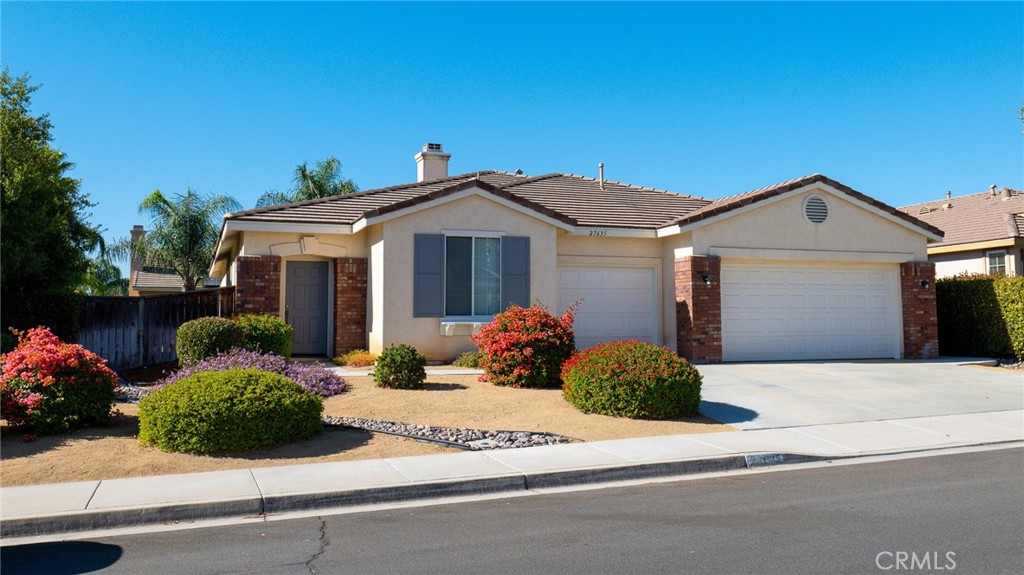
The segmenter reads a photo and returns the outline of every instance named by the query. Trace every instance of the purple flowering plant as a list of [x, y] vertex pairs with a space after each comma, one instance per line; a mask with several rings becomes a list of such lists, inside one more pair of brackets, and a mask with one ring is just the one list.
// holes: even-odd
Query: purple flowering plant
[[347, 388], [344, 380], [338, 375], [319, 364], [311, 364], [291, 363], [281, 356], [234, 348], [180, 369], [154, 385], [153, 390], [158, 389], [200, 372], [223, 371], [234, 369], [253, 369], [277, 373], [294, 381], [306, 389], [324, 397], [328, 397], [342, 393]]

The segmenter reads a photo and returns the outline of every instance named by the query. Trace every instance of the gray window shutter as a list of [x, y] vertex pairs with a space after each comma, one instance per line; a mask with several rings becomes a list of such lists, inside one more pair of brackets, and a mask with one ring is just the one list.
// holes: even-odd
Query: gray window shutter
[[413, 317], [442, 317], [444, 313], [443, 305], [444, 299], [444, 236], [439, 234], [414, 234], [414, 282], [413, 291], [414, 295], [413, 310]]
[[507, 236], [502, 238], [501, 248], [502, 270], [501, 285], [502, 301], [502, 311], [512, 302], [521, 307], [530, 307], [530, 252], [529, 237], [513, 237]]

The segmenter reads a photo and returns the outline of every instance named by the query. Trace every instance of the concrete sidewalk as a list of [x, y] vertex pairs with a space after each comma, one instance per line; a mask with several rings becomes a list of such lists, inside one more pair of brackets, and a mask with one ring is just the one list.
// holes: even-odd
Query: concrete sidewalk
[[511, 493], [540, 488], [722, 471], [798, 462], [1024, 441], [1024, 410], [1001, 411], [719, 433], [638, 438], [529, 448], [279, 467], [6, 488], [0, 489], [0, 537], [15, 537], [200, 519], [241, 517], [300, 510], [503, 492]]

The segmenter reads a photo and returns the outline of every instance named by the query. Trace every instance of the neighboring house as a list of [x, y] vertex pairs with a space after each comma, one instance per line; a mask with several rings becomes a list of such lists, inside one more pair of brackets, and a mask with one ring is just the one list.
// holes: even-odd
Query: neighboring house
[[[141, 258], [132, 258], [130, 263], [128, 296], [139, 296], [162, 295], [185, 292], [184, 281], [176, 272], [143, 265]], [[146, 232], [142, 225], [134, 225], [131, 231], [131, 237], [135, 240], [141, 239]], [[220, 282], [215, 278], [208, 278], [204, 283], [203, 288], [218, 287]]]
[[510, 303], [526, 306], [540, 302], [556, 313], [582, 298], [575, 326], [578, 347], [614, 339], [638, 339], [669, 347], [695, 362], [798, 359], [935, 357], [937, 350], [933, 265], [927, 262], [926, 244], [943, 238], [938, 229], [818, 173], [719, 201], [570, 174], [525, 175], [494, 170], [447, 176], [448, 155], [439, 144], [428, 144], [416, 157], [420, 182], [226, 215], [210, 274], [236, 287], [236, 310], [281, 314], [295, 328], [294, 353], [325, 355], [363, 347], [375, 353], [396, 342], [413, 345], [430, 359], [449, 359], [474, 346], [468, 336]]
[[928, 245], [928, 259], [936, 264], [936, 276], [947, 277], [962, 274], [991, 274], [1024, 275], [1024, 192], [1006, 187], [998, 188], [994, 185], [986, 192], [951, 198], [948, 192], [947, 198], [899, 208], [906, 213], [943, 230], [945, 234], [943, 241]]

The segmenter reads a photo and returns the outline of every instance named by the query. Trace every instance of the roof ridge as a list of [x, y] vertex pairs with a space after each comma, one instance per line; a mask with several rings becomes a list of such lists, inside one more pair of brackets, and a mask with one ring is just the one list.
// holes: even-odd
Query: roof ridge
[[[565, 175], [557, 172], [553, 172], [534, 176], [528, 176], [521, 180], [495, 186], [497, 189], [503, 189], [524, 184], [552, 178]], [[520, 174], [516, 176], [522, 177]], [[517, 175], [513, 173], [512, 175]]]
[[[901, 207], [901, 209], [905, 209], [917, 207], [935, 203], [941, 203], [950, 200], [965, 199], [977, 196], [993, 197], [990, 189], [985, 191], [978, 192], [945, 198], [945, 197], [912, 204]], [[997, 193], [1008, 189], [1011, 193], [1011, 197], [1017, 195], [1024, 196], [1024, 190], [1020, 190], [1006, 186], [997, 189]]]
[[495, 169], [485, 171], [471, 172], [448, 177], [384, 187], [344, 194], [340, 194], [319, 198], [315, 198], [283, 204], [279, 204], [234, 212], [224, 215], [229, 216], [249, 215], [267, 213], [280, 209], [324, 203], [338, 199], [354, 197], [363, 197], [376, 194], [449, 181], [453, 181], [479, 178], [480, 175], [495, 173]]
[[[604, 184], [611, 184], [635, 190], [646, 191], [650, 191], [682, 197], [704, 200], [709, 202], [714, 201], [702, 196], [697, 196], [649, 186], [640, 186], [626, 182], [605, 179]], [[562, 174], [563, 176], [592, 181], [599, 181], [599, 179], [579, 174], [569, 173], [567, 174]]]

